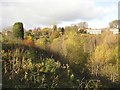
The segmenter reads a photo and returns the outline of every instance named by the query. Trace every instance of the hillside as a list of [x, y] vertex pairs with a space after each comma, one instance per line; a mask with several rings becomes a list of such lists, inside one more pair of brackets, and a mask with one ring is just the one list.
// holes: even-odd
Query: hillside
[[104, 31], [102, 34], [98, 35], [92, 35], [79, 32], [75, 28], [71, 27], [67, 27], [64, 31], [59, 31], [62, 29], [58, 29], [51, 32], [51, 29], [46, 29], [39, 31], [34, 31], [34, 33], [31, 31], [26, 31], [25, 34], [24, 39], [17, 38], [13, 36], [10, 32], [9, 35], [2, 35], [2, 41], [1, 39], [2, 47], [2, 64], [3, 88], [58, 88], [107, 88], [120, 87], [119, 84], [119, 75], [118, 71], [119, 67], [118, 54], [118, 40], [119, 40], [117, 35], [115, 35], [108, 31]]

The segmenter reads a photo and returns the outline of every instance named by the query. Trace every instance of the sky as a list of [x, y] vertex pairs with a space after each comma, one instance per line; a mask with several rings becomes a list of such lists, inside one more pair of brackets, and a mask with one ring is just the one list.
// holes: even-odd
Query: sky
[[55, 24], [56, 24], [60, 27], [62, 27], [67, 26], [72, 24], [76, 24], [83, 21], [88, 22], [88, 27], [91, 28], [101, 28], [108, 27], [110, 21], [118, 19], [118, 1], [120, 0], [0, 0], [0, 30], [5, 27], [11, 26], [16, 22], [23, 22], [24, 26], [24, 28], [29, 29], [31, 29], [37, 27], [51, 26]]

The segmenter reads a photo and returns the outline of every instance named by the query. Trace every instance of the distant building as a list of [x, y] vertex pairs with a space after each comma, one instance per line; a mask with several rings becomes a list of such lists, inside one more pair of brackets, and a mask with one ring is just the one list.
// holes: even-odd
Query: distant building
[[7, 36], [12, 34], [12, 32], [10, 31], [5, 31], [4, 34], [5, 35]]
[[110, 31], [114, 34], [119, 34], [119, 29], [115, 28], [111, 28]]
[[101, 34], [102, 33], [102, 29], [87, 29], [87, 33], [90, 34]]

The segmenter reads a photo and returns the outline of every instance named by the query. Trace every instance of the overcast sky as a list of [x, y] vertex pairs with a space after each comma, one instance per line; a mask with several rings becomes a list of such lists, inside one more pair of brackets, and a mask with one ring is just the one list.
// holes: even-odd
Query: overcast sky
[[110, 21], [117, 19], [118, 19], [118, 1], [120, 0], [0, 0], [0, 23], [2, 23], [2, 28], [5, 27], [13, 25], [15, 21], [16, 22], [19, 21], [24, 23], [24, 27], [27, 29], [44, 26], [49, 26], [55, 24], [56, 24], [59, 26], [64, 26], [74, 24], [79, 22], [84, 21], [88, 22], [89, 27], [92, 28], [100, 28], [107, 27]]

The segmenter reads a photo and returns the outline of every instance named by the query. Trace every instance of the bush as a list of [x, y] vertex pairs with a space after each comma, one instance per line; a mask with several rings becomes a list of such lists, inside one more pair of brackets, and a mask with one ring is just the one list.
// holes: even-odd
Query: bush
[[35, 46], [34, 41], [30, 40], [24, 40], [24, 44], [28, 46], [34, 46], [34, 44]]
[[47, 44], [48, 42], [46, 38], [41, 38], [37, 40], [36, 39], [35, 44], [36, 46], [42, 49], [46, 49], [47, 48]]

